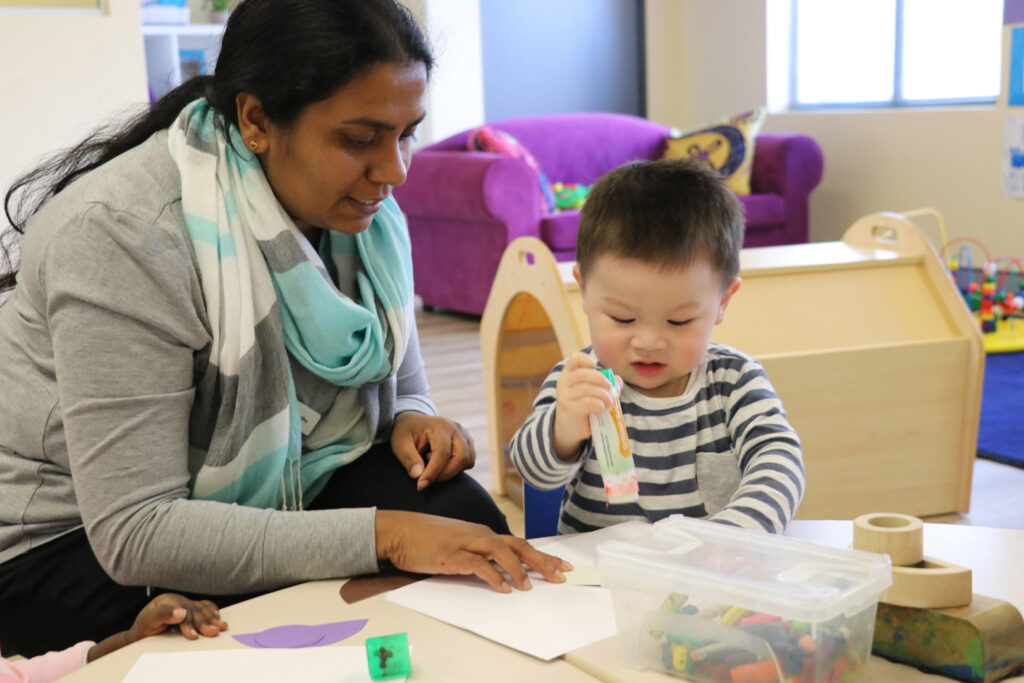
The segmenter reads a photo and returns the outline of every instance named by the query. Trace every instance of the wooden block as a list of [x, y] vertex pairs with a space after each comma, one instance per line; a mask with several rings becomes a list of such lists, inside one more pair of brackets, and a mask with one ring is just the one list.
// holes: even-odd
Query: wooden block
[[854, 549], [888, 555], [893, 563], [893, 584], [880, 598], [881, 602], [907, 607], [928, 608], [961, 607], [970, 604], [973, 595], [971, 570], [945, 561], [923, 556], [923, 525], [920, 519], [912, 516], [893, 513], [866, 513], [854, 519]]
[[968, 605], [972, 602], [972, 574], [971, 569], [925, 556], [918, 566], [911, 567], [893, 566], [893, 584], [880, 598], [881, 602], [899, 606], [923, 608], [939, 608], [960, 607]]
[[916, 565], [923, 560], [923, 524], [919, 518], [895, 513], [868, 513], [854, 518], [854, 528], [853, 547], [858, 550], [882, 554], [888, 554], [893, 565], [898, 566]]
[[1010, 603], [974, 593], [972, 603], [964, 607], [941, 609], [915, 608], [879, 603], [873, 639], [873, 653], [889, 659], [973, 683], [990, 683], [1024, 671], [1024, 622], [1019, 611]]

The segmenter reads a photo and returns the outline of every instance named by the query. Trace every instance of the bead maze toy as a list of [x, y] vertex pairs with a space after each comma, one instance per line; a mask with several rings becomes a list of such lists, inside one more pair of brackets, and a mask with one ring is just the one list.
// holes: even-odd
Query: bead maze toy
[[923, 526], [917, 517], [887, 513], [870, 513], [854, 519], [854, 549], [888, 554], [893, 562], [893, 584], [879, 599], [871, 650], [875, 654], [950, 677], [974, 683], [990, 683], [1024, 671], [1024, 622], [1019, 611], [1011, 603], [972, 592], [971, 570], [925, 556], [923, 552]]
[[[808, 489], [796, 517], [807, 519], [849, 519], [880, 508], [918, 516], [968, 511], [980, 405], [984, 355], [981, 332], [933, 246], [913, 222], [895, 213], [866, 215], [851, 226], [840, 241], [744, 249], [741, 254], [742, 286], [712, 340], [729, 344], [761, 360], [803, 444]], [[508, 459], [507, 444], [526, 416], [550, 367], [591, 341], [571, 263], [557, 263], [541, 240], [522, 237], [509, 245], [499, 267], [481, 323], [493, 488], [522, 505], [522, 483]]]
[[1024, 351], [1024, 265], [1020, 259], [1007, 255], [993, 255], [983, 242], [969, 237], [948, 238], [945, 222], [940, 212], [930, 207], [904, 212], [905, 217], [932, 215], [937, 222], [942, 240], [939, 251], [953, 281], [981, 329], [986, 353], [997, 353]]

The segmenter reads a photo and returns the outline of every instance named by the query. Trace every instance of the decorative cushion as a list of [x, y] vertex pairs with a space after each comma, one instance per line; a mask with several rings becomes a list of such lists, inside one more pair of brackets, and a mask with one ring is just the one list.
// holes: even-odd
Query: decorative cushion
[[750, 178], [753, 161], [755, 139], [764, 121], [765, 113], [764, 108], [758, 108], [693, 132], [671, 137], [667, 141], [664, 159], [696, 158], [706, 162], [727, 177], [731, 189], [738, 195], [750, 195]]
[[471, 150], [490, 152], [505, 155], [523, 160], [537, 176], [539, 187], [539, 198], [543, 213], [554, 212], [556, 207], [555, 200], [551, 187], [545, 175], [530, 152], [511, 135], [502, 131], [497, 131], [487, 126], [481, 126], [470, 131], [467, 142], [467, 148]]

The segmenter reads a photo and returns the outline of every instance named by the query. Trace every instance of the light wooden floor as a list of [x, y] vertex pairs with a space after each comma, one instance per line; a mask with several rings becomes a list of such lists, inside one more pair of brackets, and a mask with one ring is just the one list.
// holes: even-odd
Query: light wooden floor
[[[486, 488], [492, 491], [482, 370], [483, 366], [479, 336], [479, 319], [446, 312], [419, 311], [417, 315], [421, 347], [433, 399], [441, 414], [462, 423], [474, 438], [477, 455], [476, 465], [469, 473]], [[1024, 470], [977, 458], [975, 462], [970, 513], [931, 517], [928, 521], [1008, 528], [1024, 529], [1024, 504], [1020, 503], [1024, 487]], [[494, 497], [507, 516], [513, 532], [521, 535], [523, 531], [522, 511], [502, 496]]]

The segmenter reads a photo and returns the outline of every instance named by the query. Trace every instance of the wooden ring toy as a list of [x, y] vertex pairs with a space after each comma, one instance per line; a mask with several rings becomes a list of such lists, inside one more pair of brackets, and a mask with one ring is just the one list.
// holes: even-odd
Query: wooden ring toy
[[972, 574], [971, 569], [925, 556], [918, 567], [893, 566], [893, 585], [879, 598], [880, 602], [907, 607], [936, 609], [958, 607], [969, 605], [973, 598]]
[[919, 518], [908, 515], [893, 513], [868, 513], [854, 518], [854, 526], [853, 547], [858, 550], [889, 555], [894, 567], [919, 564], [924, 557], [923, 552], [923, 525]]

